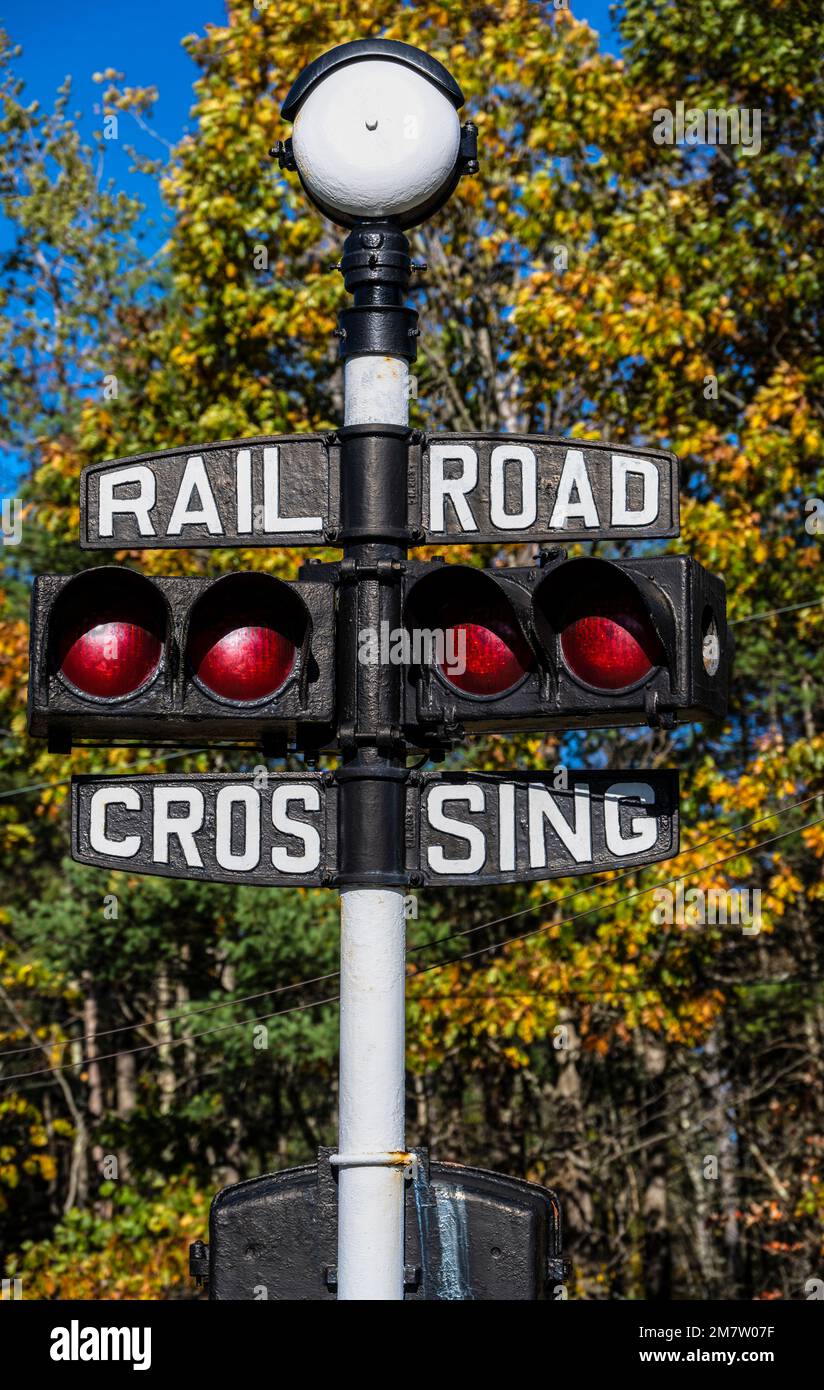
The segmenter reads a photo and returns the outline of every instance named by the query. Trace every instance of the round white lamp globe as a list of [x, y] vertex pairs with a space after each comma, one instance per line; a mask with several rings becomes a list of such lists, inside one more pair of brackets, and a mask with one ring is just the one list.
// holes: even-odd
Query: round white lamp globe
[[429, 79], [397, 62], [380, 60], [357, 61], [332, 71], [309, 94], [295, 117], [292, 141], [294, 158], [305, 188], [316, 201], [354, 219], [399, 217], [429, 202], [450, 179], [459, 154], [460, 122], [454, 105]]
[[[340, 225], [350, 226], [363, 221], [392, 220], [404, 228], [414, 226], [445, 203], [463, 173], [476, 171], [472, 126], [461, 129], [457, 110], [465, 103], [462, 91], [444, 65], [419, 49], [395, 40], [369, 39], [341, 44], [310, 63], [296, 80], [283, 105], [282, 116], [293, 123], [292, 139], [276, 147], [282, 166], [296, 168], [306, 192], [319, 209]], [[466, 133], [471, 132], [469, 153], [463, 141]]]

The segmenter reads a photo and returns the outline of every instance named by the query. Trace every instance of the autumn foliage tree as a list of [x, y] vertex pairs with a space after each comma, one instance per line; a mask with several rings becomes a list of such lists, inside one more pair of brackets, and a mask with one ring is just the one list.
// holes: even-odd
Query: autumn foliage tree
[[[442, 1156], [504, 1169], [558, 1187], [568, 1218], [579, 1295], [628, 1297], [803, 1297], [807, 1279], [824, 1276], [824, 1122], [822, 553], [806, 501], [823, 495], [822, 118], [818, 72], [824, 27], [817, 3], [630, 0], [621, 8], [622, 59], [600, 53], [593, 31], [550, 3], [397, 3], [284, 3], [256, 8], [228, 0], [226, 23], [185, 40], [198, 65], [193, 130], [162, 164], [144, 134], [154, 95], [101, 73], [104, 110], [134, 124], [137, 162], [158, 183], [172, 220], [168, 241], [154, 256], [141, 248], [142, 207], [107, 183], [69, 112], [67, 90], [48, 114], [25, 100], [8, 42], [2, 50], [0, 189], [15, 238], [0, 267], [4, 441], [25, 461], [23, 544], [3, 551], [0, 836], [5, 891], [0, 919], [0, 1225], [8, 1270], [26, 1270], [37, 1292], [59, 1296], [71, 1253], [74, 1294], [159, 1296], [185, 1287], [183, 1247], [204, 1229], [204, 1197], [223, 1182], [307, 1159], [335, 1133], [334, 980], [288, 988], [335, 972], [337, 944], [334, 895], [203, 886], [105, 874], [67, 864], [66, 779], [72, 771], [160, 766], [149, 750], [76, 750], [70, 760], [49, 755], [25, 737], [27, 585], [33, 572], [83, 567], [76, 541], [79, 470], [89, 462], [183, 442], [327, 427], [341, 419], [341, 387], [333, 329], [344, 292], [332, 269], [340, 238], [268, 159], [284, 95], [299, 68], [328, 46], [371, 33], [423, 46], [454, 71], [479, 130], [482, 169], [414, 239], [425, 261], [415, 424], [454, 429], [518, 429], [668, 446], [681, 457], [683, 539], [675, 544], [725, 576], [737, 645], [732, 711], [723, 726], [473, 742], [453, 756], [458, 767], [679, 766], [684, 852], [670, 865], [531, 888], [423, 894], [410, 933], [408, 1137]], [[658, 143], [655, 113], [685, 108], [759, 111], [760, 146]], [[293, 574], [297, 552], [121, 552], [110, 558], [153, 573], [262, 566]], [[697, 894], [672, 921], [661, 888], [761, 890], [761, 930], [701, 921]], [[453, 549], [453, 558], [511, 564], [519, 553]], [[210, 769], [249, 766], [242, 753], [216, 752]]]

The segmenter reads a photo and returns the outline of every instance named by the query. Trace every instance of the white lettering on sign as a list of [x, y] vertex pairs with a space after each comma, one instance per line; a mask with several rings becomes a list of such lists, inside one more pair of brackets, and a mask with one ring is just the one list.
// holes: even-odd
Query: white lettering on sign
[[121, 858], [132, 858], [138, 853], [141, 843], [141, 836], [136, 834], [114, 839], [108, 833], [106, 821], [108, 808], [113, 805], [119, 805], [130, 811], [139, 811], [142, 807], [142, 799], [137, 788], [127, 786], [120, 788], [107, 787], [96, 789], [91, 798], [89, 816], [89, 838], [92, 849], [101, 854]]
[[469, 853], [450, 857], [438, 843], [429, 844], [427, 853], [429, 866], [435, 873], [448, 874], [475, 874], [482, 868], [486, 860], [486, 842], [484, 829], [448, 815], [445, 810], [446, 803], [464, 804], [470, 813], [482, 812], [485, 808], [485, 791], [478, 783], [462, 787], [447, 784], [432, 786], [426, 804], [428, 821], [432, 829], [455, 837], [469, 846]]
[[[248, 871], [256, 868], [260, 860], [260, 795], [253, 787], [237, 786], [223, 786], [216, 797], [215, 856], [220, 867], [236, 871]], [[242, 807], [243, 848], [235, 852], [232, 848], [232, 835], [233, 813], [236, 806]]]
[[570, 449], [566, 455], [558, 488], [556, 500], [550, 522], [550, 528], [564, 529], [570, 519], [580, 519], [584, 526], [594, 528], [599, 524], [598, 514], [589, 479], [583, 454], [580, 450]]
[[[184, 525], [205, 524], [210, 534], [221, 535], [223, 530], [203, 459], [199, 454], [188, 459], [181, 483], [167, 529], [169, 535], [180, 535]], [[199, 507], [191, 508], [194, 493], [198, 496]]]
[[321, 532], [323, 528], [323, 520], [321, 516], [283, 517], [280, 513], [279, 453], [278, 446], [271, 446], [264, 449], [264, 533], [288, 532]]
[[488, 531], [521, 532], [536, 528], [549, 531], [649, 528], [659, 521], [661, 506], [661, 474], [670, 463], [606, 449], [547, 445], [537, 449], [516, 440], [491, 446], [488, 456], [469, 442], [432, 442], [428, 450], [428, 529], [431, 533], [468, 534]]
[[528, 795], [529, 817], [529, 862], [531, 868], [544, 868], [547, 863], [547, 845], [544, 824], [544, 818], [565, 846], [576, 863], [585, 863], [592, 859], [590, 788], [585, 784], [574, 784], [574, 825], [570, 826], [560, 809], [557, 799], [548, 789], [540, 785], [530, 785]]
[[[616, 527], [648, 525], [657, 518], [659, 510], [659, 471], [652, 461], [616, 454], [612, 458], [612, 498], [611, 523]], [[635, 474], [643, 479], [643, 502], [640, 508], [631, 510], [628, 505], [627, 486], [629, 474]]]
[[236, 517], [238, 534], [242, 535], [251, 534], [253, 527], [251, 449], [240, 449], [237, 454], [235, 463], [236, 475], [236, 488], [237, 506]]
[[[154, 472], [143, 464], [115, 470], [101, 475], [99, 501], [99, 532], [102, 537], [113, 536], [113, 519], [116, 513], [134, 515], [141, 536], [152, 536], [156, 534], [150, 518], [150, 513], [155, 504], [156, 496], [156, 484]], [[114, 496], [114, 488], [137, 482], [139, 490], [137, 497], [119, 498]]]
[[499, 866], [502, 871], [514, 871], [516, 863], [515, 787], [513, 783], [501, 782], [499, 786]]
[[[75, 848], [83, 852], [80, 862], [96, 862], [94, 856], [130, 861], [131, 871], [158, 872], [161, 867], [183, 877], [193, 870], [217, 881], [228, 881], [227, 877], [248, 875], [254, 882], [274, 881], [279, 874], [297, 881], [318, 873], [322, 866], [325, 801], [321, 783], [280, 780], [275, 775], [262, 791], [250, 779], [236, 782], [204, 777], [186, 781], [161, 781], [150, 776], [131, 785], [110, 784], [73, 791], [78, 837]], [[314, 822], [301, 817], [315, 813]]]
[[[195, 833], [200, 830], [203, 824], [205, 809], [203, 793], [196, 787], [184, 787], [156, 786], [153, 790], [153, 860], [163, 865], [170, 863], [170, 841], [173, 836], [177, 839], [188, 867], [203, 868], [203, 862], [195, 840]], [[172, 816], [172, 808], [188, 807], [188, 814]]]
[[478, 783], [432, 783], [425, 799], [423, 837], [427, 867], [436, 875], [462, 876], [517, 873], [519, 864], [524, 872], [597, 863], [605, 851], [616, 859], [642, 854], [655, 848], [661, 827], [654, 809], [656, 797], [653, 787], [646, 782], [616, 781], [601, 792], [602, 782], [595, 790], [586, 782], [575, 781], [571, 793], [554, 790], [543, 782], [498, 781], [489, 785]]
[[[476, 531], [478, 527], [465, 496], [478, 484], [478, 455], [470, 445], [441, 445], [433, 444], [430, 449], [430, 491], [429, 504], [430, 528], [435, 531], [446, 531], [445, 504], [447, 497], [453, 507], [461, 530], [469, 532]], [[456, 461], [462, 464], [461, 474], [457, 477], [446, 477], [445, 464]]]
[[607, 789], [604, 796], [606, 846], [614, 854], [620, 856], [647, 851], [653, 847], [657, 838], [657, 821], [644, 811], [631, 818], [631, 835], [622, 834], [620, 823], [620, 802], [632, 798], [641, 800], [645, 806], [653, 805], [655, 798], [653, 790], [649, 784], [637, 782], [617, 782]]
[[[288, 498], [319, 492], [318, 505], [328, 504], [329, 464], [326, 449], [319, 443], [313, 451], [311, 440], [308, 446], [257, 445], [224, 450], [221, 446], [205, 446], [199, 453], [160, 455], [152, 461], [84, 471], [85, 487], [97, 487], [97, 517], [91, 516], [86, 525], [95, 538], [134, 540], [155, 538], [187, 540], [192, 527], [198, 528], [198, 539], [205, 543], [207, 537], [220, 538], [322, 534], [328, 519], [321, 515], [288, 515]], [[288, 470], [292, 486], [284, 488], [284, 470]], [[303, 452], [290, 453], [291, 446]]]
[[[197, 453], [188, 460], [167, 529], [167, 535], [179, 535], [186, 525], [205, 525], [209, 535], [224, 535], [214, 496], [203, 459]], [[196, 495], [200, 506], [192, 507], [192, 498]]]
[[317, 785], [308, 784], [301, 787], [280, 786], [275, 788], [272, 798], [272, 821], [275, 829], [301, 840], [304, 846], [304, 854], [291, 854], [284, 848], [276, 846], [272, 848], [272, 863], [277, 870], [284, 873], [298, 874], [315, 872], [320, 867], [321, 843], [319, 830], [311, 824], [290, 818], [287, 811], [291, 803], [301, 804], [306, 811], [317, 811], [320, 807], [320, 791]]
[[[523, 445], [501, 445], [494, 448], [491, 455], [490, 476], [490, 515], [493, 525], [502, 529], [520, 530], [527, 529], [535, 523], [537, 512], [537, 461], [533, 450]], [[512, 463], [519, 465], [521, 509], [515, 513], [507, 513], [506, 508], [506, 486], [507, 466]]]

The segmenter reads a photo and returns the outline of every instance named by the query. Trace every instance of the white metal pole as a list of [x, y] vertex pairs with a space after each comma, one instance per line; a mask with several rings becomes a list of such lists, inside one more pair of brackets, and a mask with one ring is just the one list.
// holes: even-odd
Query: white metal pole
[[[341, 963], [339, 1133], [338, 1221], [338, 1299], [343, 1300], [401, 1301], [404, 1293], [404, 1168], [397, 1163], [347, 1164], [346, 1160], [403, 1152], [405, 1144], [405, 925], [403, 889], [352, 887], [341, 892]], [[409, 366], [404, 359], [369, 354], [344, 360], [345, 424], [408, 424]], [[364, 824], [361, 834], [368, 836], [371, 828]]]

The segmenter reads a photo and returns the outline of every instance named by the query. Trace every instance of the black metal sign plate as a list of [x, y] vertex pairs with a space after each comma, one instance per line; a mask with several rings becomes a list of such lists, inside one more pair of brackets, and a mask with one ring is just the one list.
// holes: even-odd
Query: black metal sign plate
[[323, 435], [304, 434], [255, 438], [182, 447], [90, 465], [81, 473], [80, 524], [81, 546], [87, 549], [147, 549], [201, 547], [323, 545], [339, 516], [339, 449]]
[[417, 803], [412, 809], [407, 798], [409, 863], [426, 885], [489, 884], [544, 880], [653, 863], [672, 857], [679, 849], [678, 772], [670, 771], [596, 772], [566, 769], [566, 788], [556, 786], [557, 774], [517, 774], [431, 773], [420, 777]]
[[329, 881], [329, 866], [336, 863], [336, 787], [319, 773], [272, 773], [263, 768], [248, 777], [231, 774], [184, 774], [105, 777], [85, 776], [72, 778], [72, 857], [80, 863], [155, 875], [220, 882], [285, 886], [314, 886]]
[[674, 537], [679, 535], [678, 463], [675, 455], [667, 451], [538, 435], [442, 433], [426, 436], [421, 454], [420, 491], [414, 506], [427, 542], [450, 541], [454, 543], [564, 541]]
[[[405, 1301], [557, 1301], [565, 1292], [562, 1217], [559, 1199], [553, 1190], [483, 1169], [452, 1163], [430, 1162], [426, 1150], [414, 1150], [413, 1178], [404, 1184]], [[215, 1301], [332, 1301], [337, 1295], [338, 1187], [329, 1149], [320, 1149], [318, 1163], [268, 1174], [222, 1189], [212, 1201], [208, 1255], [209, 1298]]]
[[[558, 787], [556, 774], [430, 773], [409, 781], [406, 796], [406, 863], [410, 881], [428, 885], [491, 884], [542, 880], [654, 863], [675, 855], [679, 849], [678, 774], [673, 771], [594, 772], [568, 769], [566, 787]], [[72, 855], [77, 862], [162, 876], [287, 887], [334, 884], [337, 867], [337, 787], [332, 774], [268, 773], [263, 767], [255, 775], [180, 774], [74, 778], [72, 782]]]

